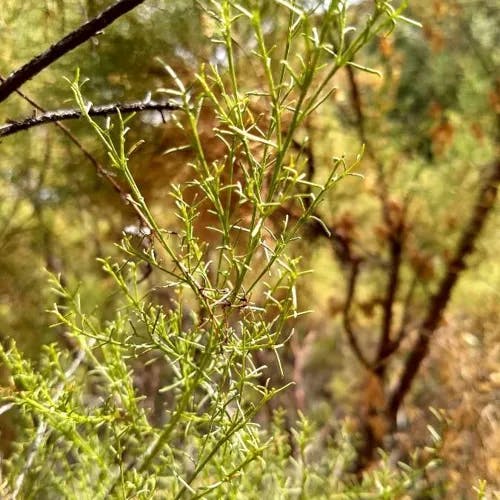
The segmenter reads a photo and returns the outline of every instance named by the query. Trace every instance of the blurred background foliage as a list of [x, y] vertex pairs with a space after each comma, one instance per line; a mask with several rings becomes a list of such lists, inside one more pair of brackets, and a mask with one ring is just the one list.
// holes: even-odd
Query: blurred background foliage
[[[382, 174], [387, 190], [387, 202], [395, 214], [405, 209], [407, 233], [402, 259], [400, 285], [393, 305], [399, 320], [407, 322], [409, 336], [444, 270], [469, 214], [486, 167], [498, 159], [500, 103], [498, 5], [487, 0], [436, 0], [412, 3], [407, 14], [422, 23], [423, 29], [400, 25], [393, 36], [376, 39], [355, 63], [376, 69], [382, 76], [355, 70], [340, 72], [336, 78], [337, 91], [302, 128], [313, 180], [325, 177], [333, 156], [356, 157], [365, 142], [371, 146], [358, 169], [365, 179], [346, 179], [320, 209], [323, 220], [365, 260], [352, 308], [362, 344], [368, 351], [375, 346], [382, 315], [381, 303], [389, 272], [389, 230], [381, 212], [378, 186]], [[1, 140], [0, 175], [0, 336], [13, 338], [35, 360], [41, 344], [59, 339], [57, 330], [49, 327], [51, 319], [45, 312], [54, 300], [49, 291], [45, 269], [60, 274], [71, 287], [79, 284], [83, 299], [105, 318], [114, 307], [109, 283], [95, 258], [114, 254], [124, 227], [137, 223], [133, 214], [82, 153], [57, 127], [48, 124]], [[493, 487], [498, 479], [500, 439], [498, 397], [500, 388], [499, 345], [500, 245], [498, 236], [499, 208], [492, 215], [458, 284], [428, 358], [401, 416], [397, 459], [426, 441], [430, 406], [443, 409], [447, 417], [441, 466], [434, 470], [438, 499], [472, 495], [470, 485], [481, 477]], [[208, 18], [195, 2], [150, 0], [28, 82], [21, 91], [47, 110], [74, 106], [65, 76], [71, 79], [77, 66], [87, 81], [84, 95], [95, 104], [136, 100], [172, 83], [157, 58], [169, 63], [196, 92], [194, 74], [202, 63], [226, 64], [224, 52], [206, 41], [212, 32]], [[291, 414], [301, 409], [328, 432], [342, 422], [356, 432], [356, 417], [362, 410], [369, 386], [346, 341], [342, 317], [348, 276], [331, 240], [311, 233], [294, 250], [315, 273], [303, 279], [299, 295], [302, 307], [314, 312], [292, 325], [297, 333], [286, 355], [286, 376], [297, 384], [277, 402]], [[113, 2], [97, 0], [3, 0], [0, 15], [0, 75], [4, 76]], [[163, 155], [166, 149], [182, 145], [183, 138], [173, 122], [155, 113], [145, 113], [133, 119], [132, 136], [147, 141], [132, 161], [138, 182], [159, 218], [174, 229], [169, 193], [171, 182], [190, 175], [184, 154]], [[34, 107], [19, 96], [11, 96], [1, 109], [1, 122], [31, 115]], [[237, 41], [239, 70], [247, 72], [248, 83], [258, 81], [259, 75], [248, 61], [252, 49], [243, 30]], [[87, 125], [72, 121], [66, 125], [95, 157], [106, 163]], [[266, 36], [271, 44], [279, 18], [274, 15], [273, 2], [266, 3]], [[370, 1], [351, 2], [354, 17], [364, 18]], [[392, 384], [406, 352], [405, 343], [387, 378]], [[206, 117], [206, 148], [210, 148], [212, 122]], [[6, 423], [2, 435], [2, 447], [8, 451], [9, 431]], [[147, 286], [153, 287], [155, 276], [149, 276]]]

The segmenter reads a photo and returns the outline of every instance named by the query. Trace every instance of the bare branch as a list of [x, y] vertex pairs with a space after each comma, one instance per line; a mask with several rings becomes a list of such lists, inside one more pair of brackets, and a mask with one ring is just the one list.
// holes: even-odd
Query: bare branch
[[144, 0], [120, 0], [94, 18], [88, 21], [64, 37], [46, 50], [12, 73], [0, 85], [0, 102], [2, 102], [25, 83], [62, 56], [74, 49], [122, 16], [144, 2]]
[[412, 302], [418, 281], [418, 275], [415, 273], [405, 296], [403, 304], [403, 312], [399, 329], [395, 337], [393, 349], [393, 353], [397, 349], [402, 341], [405, 337], [408, 330], [411, 317], [410, 309], [411, 309]]
[[390, 260], [389, 267], [389, 275], [386, 288], [385, 296], [382, 303], [383, 315], [377, 355], [378, 370], [380, 375], [383, 375], [385, 368], [385, 363], [379, 363], [386, 359], [393, 351], [394, 344], [391, 340], [391, 335], [393, 320], [393, 308], [400, 283], [400, 273], [403, 254], [404, 224], [401, 219], [396, 226], [390, 230], [389, 241]]
[[356, 115], [356, 124], [360, 140], [365, 146], [366, 151], [376, 167], [378, 188], [377, 195], [381, 205], [382, 217], [389, 231], [388, 242], [390, 258], [389, 263], [389, 274], [385, 294], [382, 305], [383, 309], [383, 315], [375, 365], [377, 372], [380, 376], [384, 375], [387, 359], [395, 350], [399, 344], [392, 341], [391, 336], [393, 321], [393, 309], [400, 283], [400, 274], [403, 256], [405, 233], [405, 218], [407, 206], [403, 205], [402, 210], [395, 210], [396, 206], [392, 207], [389, 199], [383, 164], [379, 159], [369, 139], [366, 129], [366, 122], [359, 85], [352, 67], [347, 64], [346, 68], [350, 89], [351, 103]]
[[[82, 111], [78, 109], [65, 109], [47, 112], [38, 116], [32, 117], [19, 121], [12, 121], [8, 124], [0, 127], [0, 137], [5, 137], [26, 129], [52, 122], [59, 122], [64, 120], [79, 119], [82, 117]], [[118, 113], [124, 114], [147, 111], [171, 111], [180, 109], [180, 106], [171, 102], [166, 102], [162, 103], [153, 101], [138, 101], [125, 104], [115, 103], [98, 106], [90, 106], [87, 113], [91, 116], [107, 116]]]
[[354, 332], [352, 325], [350, 312], [353, 300], [359, 269], [359, 261], [355, 260], [351, 262], [351, 267], [348, 285], [347, 295], [343, 311], [343, 325], [347, 335], [349, 343], [353, 352], [358, 360], [366, 369], [370, 371], [372, 370], [372, 366], [365, 355], [364, 355], [358, 342], [356, 334]]
[[[125, 189], [120, 184], [113, 175], [111, 175], [95, 157], [85, 147], [73, 133], [63, 124], [58, 121], [53, 121], [54, 125], [60, 129], [80, 150], [84, 155], [94, 166], [98, 174], [105, 178], [109, 182], [125, 203], [129, 204], [129, 195]], [[19, 90], [14, 91], [39, 111], [45, 114], [48, 112], [31, 98]], [[132, 203], [131, 206], [138, 216], [141, 221], [143, 216], [136, 205]], [[4, 78], [0, 74], [0, 81], [4, 81]]]
[[365, 118], [362, 104], [361, 95], [357, 81], [355, 76], [353, 67], [348, 64], [344, 67], [347, 73], [350, 89], [351, 102], [353, 106], [356, 116], [356, 125], [358, 130], [358, 134], [361, 141], [366, 146], [368, 146], [368, 139], [366, 133], [365, 122]]
[[[104, 168], [94, 156], [90, 153], [73, 133], [72, 131], [63, 124], [58, 121], [54, 122], [55, 126], [61, 130], [78, 148], [82, 153], [93, 165], [96, 169], [99, 174], [106, 176], [107, 173]], [[34, 107], [34, 108], [42, 113], [46, 113], [48, 111], [41, 106], [36, 102], [36, 101], [20, 90], [14, 91], [22, 98]], [[0, 73], [0, 80], [2, 83], [5, 79]], [[120, 193], [122, 189], [116, 187], [115, 185], [115, 189]], [[112, 183], [114, 183], [114, 179], [111, 178]]]

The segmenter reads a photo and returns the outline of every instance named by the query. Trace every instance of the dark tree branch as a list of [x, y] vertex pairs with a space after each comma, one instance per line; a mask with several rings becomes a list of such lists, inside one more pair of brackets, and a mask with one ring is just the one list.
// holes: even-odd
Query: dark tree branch
[[415, 290], [418, 282], [418, 277], [416, 273], [412, 280], [404, 299], [403, 308], [403, 312], [399, 329], [392, 344], [389, 354], [391, 354], [398, 349], [400, 344], [406, 336], [411, 318], [411, 314], [410, 311]]
[[422, 363], [428, 353], [430, 342], [434, 333], [438, 327], [445, 309], [449, 301], [454, 288], [460, 275], [466, 267], [466, 259], [474, 250], [474, 246], [479, 236], [489, 214], [493, 208], [496, 200], [500, 178], [500, 161], [497, 160], [486, 175], [476, 201], [472, 210], [472, 216], [462, 232], [453, 257], [447, 267], [447, 271], [442, 279], [437, 291], [431, 299], [428, 310], [420, 328], [418, 336], [403, 369], [399, 382], [389, 400], [387, 410], [388, 415], [393, 422], [404, 399], [411, 387]]
[[389, 252], [389, 274], [385, 294], [382, 305], [383, 313], [380, 335], [375, 363], [376, 370], [379, 376], [384, 376], [387, 358], [397, 349], [400, 341], [392, 341], [391, 336], [393, 321], [393, 309], [400, 283], [400, 274], [403, 257], [405, 234], [405, 217], [407, 207], [406, 203], [401, 211], [392, 210], [383, 166], [369, 140], [366, 129], [366, 123], [360, 89], [353, 68], [347, 64], [346, 68], [350, 90], [351, 102], [356, 115], [356, 124], [359, 137], [363, 144], [368, 155], [374, 163], [377, 170], [378, 196], [381, 206], [382, 216], [389, 232], [388, 240]]
[[364, 146], [367, 154], [374, 163], [377, 170], [378, 176], [379, 197], [381, 201], [384, 214], [384, 219], [388, 217], [387, 201], [388, 199], [388, 191], [385, 179], [383, 164], [379, 160], [366, 131], [366, 120], [363, 108], [363, 104], [358, 82], [356, 78], [354, 70], [352, 66], [346, 64], [345, 68], [347, 72], [350, 90], [351, 103], [354, 109], [356, 116], [356, 126], [360, 140]]
[[0, 102], [2, 102], [25, 83], [62, 56], [74, 49], [119, 18], [133, 9], [145, 0], [120, 0], [96, 17], [85, 23], [70, 33], [43, 52], [9, 75], [4, 82], [0, 84]]
[[351, 266], [347, 290], [347, 295], [345, 301], [343, 312], [343, 325], [346, 332], [350, 347], [358, 360], [367, 370], [372, 371], [372, 365], [362, 351], [351, 323], [351, 308], [354, 296], [359, 270], [359, 260], [355, 260], [351, 262]]
[[[79, 140], [71, 131], [71, 130], [61, 123], [56, 121], [54, 124], [58, 128], [75, 144], [82, 153], [93, 165], [99, 174], [106, 176], [106, 171], [99, 162], [84, 146]], [[36, 109], [42, 113], [48, 112], [34, 100], [26, 94], [19, 90], [15, 90], [16, 94], [17, 94], [31, 105]], [[5, 81], [4, 77], [0, 74], [0, 81]], [[111, 177], [112, 183], [114, 183], [114, 179]], [[120, 193], [120, 189], [116, 190]], [[118, 188], [115, 186], [115, 190]]]
[[361, 95], [358, 84], [355, 77], [353, 67], [348, 64], [345, 67], [347, 74], [350, 88], [351, 102], [353, 106], [356, 116], [356, 124], [361, 142], [367, 146], [368, 144], [368, 140], [366, 134], [365, 123], [365, 119], [362, 106]]
[[392, 347], [391, 335], [393, 319], [393, 307], [399, 286], [400, 271], [402, 262], [404, 231], [404, 224], [400, 220], [398, 224], [395, 228], [390, 228], [389, 243], [390, 258], [389, 267], [389, 274], [387, 283], [386, 292], [382, 305], [383, 311], [381, 330], [377, 354], [378, 371], [381, 376], [385, 373], [385, 362], [381, 363], [382, 360], [386, 360], [389, 355], [393, 352]]
[[[113, 175], [110, 174], [96, 158], [92, 155], [72, 132], [63, 124], [58, 121], [53, 121], [54, 125], [60, 129], [80, 150], [84, 155], [94, 166], [98, 174], [105, 178], [126, 204], [130, 204], [138, 216], [139, 220], [143, 221], [143, 215], [134, 203], [130, 203], [130, 196], [124, 188], [120, 184]], [[31, 98], [19, 90], [14, 91], [21, 97], [29, 103], [36, 109], [47, 115], [47, 111]], [[0, 74], [0, 81], [4, 81], [4, 79]]]
[[[19, 121], [12, 121], [8, 124], [0, 127], [0, 138], [5, 137], [26, 129], [52, 122], [59, 122], [64, 120], [77, 119], [82, 118], [82, 111], [78, 109], [68, 109], [66, 110], [59, 110], [46, 112], [41, 115], [29, 118]], [[180, 109], [180, 106], [171, 102], [161, 103], [153, 101], [146, 102], [141, 101], [121, 104], [117, 103], [95, 106], [91, 105], [88, 109], [89, 116], [107, 116], [118, 113], [125, 114], [146, 111], [171, 111]]]

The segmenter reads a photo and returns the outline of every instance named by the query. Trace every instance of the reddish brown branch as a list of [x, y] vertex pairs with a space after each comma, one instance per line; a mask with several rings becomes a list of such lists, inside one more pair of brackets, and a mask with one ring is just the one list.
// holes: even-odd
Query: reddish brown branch
[[399, 382], [389, 400], [387, 411], [389, 417], [394, 420], [405, 397], [409, 392], [422, 363], [428, 353], [431, 339], [441, 320], [444, 311], [449, 301], [454, 288], [460, 275], [466, 267], [466, 258], [473, 252], [474, 247], [488, 216], [494, 206], [497, 195], [500, 178], [500, 161], [496, 161], [485, 177], [478, 196], [472, 210], [472, 216], [462, 232], [453, 257], [447, 266], [447, 270], [436, 292], [431, 299], [428, 310], [420, 328], [418, 336], [403, 369]]
[[418, 280], [417, 276], [415, 275], [411, 283], [405, 296], [403, 307], [403, 312], [401, 320], [400, 326], [396, 334], [394, 339], [391, 343], [389, 351], [385, 356], [389, 356], [398, 349], [402, 341], [405, 337], [409, 328], [409, 324], [411, 319], [410, 310], [414, 294]]
[[358, 133], [361, 140], [363, 144], [367, 145], [368, 141], [366, 136], [365, 125], [365, 120], [362, 106], [361, 95], [354, 73], [353, 67], [347, 64], [345, 67], [347, 74], [349, 83], [351, 100], [356, 116], [356, 124], [358, 129]]
[[383, 313], [381, 330], [376, 360], [377, 360], [379, 374], [383, 375], [385, 368], [385, 364], [381, 361], [387, 359], [390, 354], [394, 351], [391, 339], [391, 335], [393, 319], [393, 308], [399, 286], [399, 280], [403, 253], [404, 225], [401, 220], [393, 230], [392, 228], [389, 237], [389, 249], [390, 253], [389, 272], [385, 296], [382, 305]]
[[0, 102], [2, 102], [25, 83], [62, 56], [74, 49], [122, 16], [144, 2], [144, 0], [120, 0], [97, 16], [83, 24], [50, 47], [45, 51], [32, 59], [27, 63], [9, 75], [0, 85]]
[[378, 196], [381, 204], [382, 216], [389, 232], [388, 238], [389, 250], [389, 272], [385, 294], [382, 304], [383, 312], [381, 328], [375, 363], [378, 376], [384, 376], [386, 360], [397, 348], [397, 344], [391, 340], [391, 335], [393, 320], [393, 308], [400, 282], [400, 273], [403, 256], [405, 229], [404, 219], [405, 210], [398, 210], [396, 204], [391, 208], [383, 167], [369, 141], [366, 132], [365, 118], [359, 86], [355, 76], [354, 69], [347, 64], [346, 68], [350, 90], [351, 102], [356, 115], [356, 121], [359, 137], [365, 147], [367, 153], [374, 163], [377, 170], [378, 190]]
[[357, 337], [353, 329], [351, 319], [351, 308], [354, 297], [358, 274], [359, 272], [359, 261], [357, 260], [352, 261], [349, 276], [346, 297], [343, 312], [343, 325], [346, 332], [350, 347], [358, 360], [367, 370], [371, 371], [372, 367], [371, 363], [362, 351], [357, 339]]

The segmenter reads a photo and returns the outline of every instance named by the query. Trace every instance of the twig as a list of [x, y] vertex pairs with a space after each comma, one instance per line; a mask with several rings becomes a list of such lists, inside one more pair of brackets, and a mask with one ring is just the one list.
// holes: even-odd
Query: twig
[[392, 352], [397, 349], [407, 333], [408, 329], [408, 324], [410, 323], [411, 315], [410, 311], [413, 297], [418, 283], [418, 275], [415, 273], [404, 299], [403, 308], [403, 312], [399, 329], [395, 337], [393, 344]]
[[[419, 279], [415, 275], [406, 294], [403, 307], [403, 313], [399, 329], [395, 335], [394, 340], [389, 339], [385, 347], [383, 354], [379, 354], [374, 365], [374, 369], [378, 371], [379, 375], [383, 376], [384, 374], [387, 363], [392, 354], [398, 350], [402, 342], [405, 338], [411, 325], [409, 327], [410, 319], [410, 310], [414, 293]], [[415, 323], [413, 325], [415, 328]]]
[[113, 5], [91, 20], [86, 22], [54, 44], [46, 50], [12, 73], [8, 77], [0, 86], [0, 102], [2, 102], [25, 83], [62, 56], [74, 49], [122, 16], [144, 2], [144, 0], [120, 0]]
[[[84, 155], [94, 166], [98, 174], [104, 177], [109, 182], [125, 203], [130, 204], [142, 222], [143, 219], [143, 215], [134, 203], [130, 203], [130, 196], [120, 184], [85, 147], [73, 133], [63, 124], [58, 121], [53, 121], [54, 125], [60, 129], [80, 150]], [[19, 90], [14, 91], [35, 108], [45, 114], [50, 114], [34, 100]], [[168, 103], [172, 110], [178, 109], [178, 107], [173, 103]], [[2, 75], [0, 75], [0, 81], [5, 81]], [[151, 105], [151, 101], [148, 101]], [[114, 109], [116, 110], [116, 104]]]
[[391, 335], [393, 319], [393, 308], [399, 286], [399, 282], [403, 251], [404, 231], [404, 224], [401, 217], [396, 226], [397, 227], [390, 228], [389, 243], [390, 258], [389, 271], [389, 275], [387, 283], [385, 296], [383, 300], [383, 315], [377, 355], [378, 370], [381, 376], [385, 370], [385, 363], [379, 363], [384, 360], [395, 350], [392, 350], [393, 344], [391, 340]]
[[[92, 155], [72, 132], [63, 124], [55, 120], [54, 125], [62, 131], [80, 150], [84, 155], [94, 166], [98, 174], [103, 176], [113, 187], [116, 192], [121, 196], [123, 200], [127, 200], [127, 193], [120, 185], [113, 176], [109, 174], [99, 161]], [[34, 107], [34, 108], [43, 113], [47, 113], [47, 110], [42, 107], [34, 100], [26, 94], [19, 90], [16, 90], [16, 93]], [[5, 80], [1, 74], [0, 77], [0, 82]], [[136, 208], [133, 204], [134, 210]]]
[[405, 338], [411, 326], [415, 327], [415, 323], [410, 326], [410, 308], [412, 304], [413, 293], [416, 287], [418, 279], [415, 276], [405, 297], [403, 309], [403, 313], [400, 326], [394, 337], [394, 340], [389, 339], [386, 345], [383, 353], [378, 355], [375, 363], [374, 364], [374, 368], [382, 377], [385, 373], [386, 366], [390, 357], [398, 350], [402, 342]]
[[[124, 114], [147, 111], [169, 111], [178, 110], [180, 106], [172, 102], [140, 101], [126, 103], [115, 103], [97, 106], [90, 105], [87, 113], [91, 116], [107, 116], [118, 113]], [[82, 111], [78, 109], [64, 109], [60, 110], [46, 112], [41, 115], [24, 119], [20, 121], [12, 121], [8, 124], [0, 127], [0, 137], [5, 137], [30, 128], [48, 123], [57, 122], [65, 120], [78, 119], [82, 118]]]
[[347, 335], [350, 346], [356, 357], [363, 366], [370, 371], [372, 370], [372, 365], [363, 353], [357, 340], [356, 334], [354, 333], [351, 321], [350, 312], [353, 300], [359, 269], [359, 261], [355, 260], [352, 261], [347, 290], [347, 294], [343, 311], [343, 325]]
[[350, 86], [351, 100], [354, 110], [356, 114], [356, 125], [358, 129], [358, 133], [361, 141], [366, 146], [368, 146], [368, 140], [366, 134], [365, 123], [365, 119], [362, 106], [361, 95], [357, 81], [354, 74], [354, 70], [352, 66], [348, 64], [344, 67], [347, 73]]
[[395, 220], [391, 215], [387, 184], [384, 173], [384, 168], [373, 148], [366, 131], [366, 123], [361, 94], [357, 80], [352, 67], [347, 64], [346, 69], [350, 87], [351, 101], [356, 114], [356, 123], [360, 140], [365, 145], [365, 149], [368, 155], [374, 163], [377, 170], [378, 196], [381, 205], [382, 217], [389, 231], [388, 241], [390, 258], [389, 265], [389, 273], [383, 305], [383, 316], [375, 364], [375, 368], [380, 376], [384, 375], [387, 359], [396, 349], [397, 344], [391, 340], [391, 335], [393, 320], [393, 308], [400, 283], [400, 273], [403, 256], [405, 233], [405, 220], [407, 205], [405, 205]]
[[[55, 126], [61, 130], [80, 150], [84, 155], [94, 166], [98, 172], [98, 173], [102, 174], [105, 169], [101, 166], [96, 158], [89, 152], [72, 132], [63, 124], [59, 122], [54, 122]], [[45, 113], [48, 111], [41, 106], [36, 102], [36, 101], [20, 90], [16, 90], [16, 94], [17, 94], [31, 105], [40, 112]], [[4, 83], [5, 78], [0, 74], [0, 81]]]

